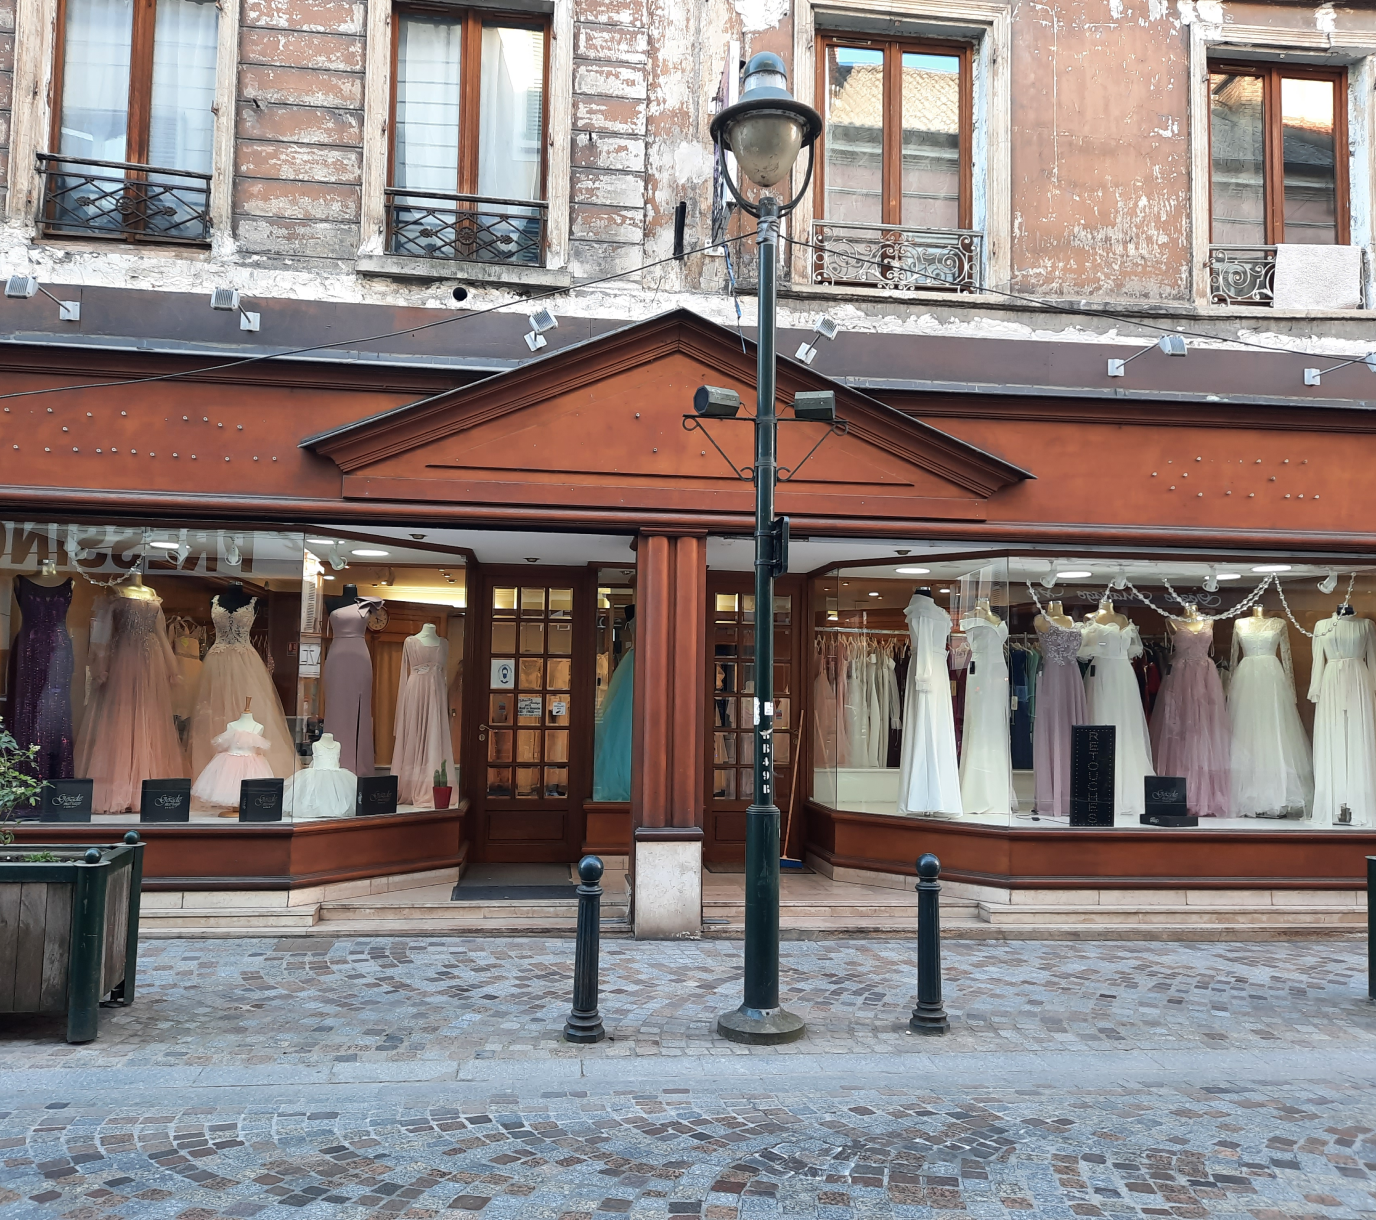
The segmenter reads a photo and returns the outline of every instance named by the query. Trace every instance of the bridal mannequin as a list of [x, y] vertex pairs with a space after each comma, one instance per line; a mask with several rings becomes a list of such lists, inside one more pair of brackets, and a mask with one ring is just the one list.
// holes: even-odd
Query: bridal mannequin
[[261, 735], [263, 727], [252, 715], [250, 709], [253, 698], [249, 697], [245, 701], [244, 711], [237, 719], [226, 724], [226, 732], [243, 732]]
[[1193, 603], [1186, 603], [1185, 608], [1185, 622], [1178, 623], [1172, 619], [1167, 620], [1168, 629], [1174, 632], [1184, 630], [1195, 632], [1212, 631], [1211, 621], [1203, 617], [1200, 613], [1197, 605]]
[[56, 562], [50, 558], [42, 561], [39, 570], [27, 576], [28, 580], [35, 584], [45, 587], [57, 587], [67, 582], [68, 578], [59, 575]]
[[115, 592], [120, 596], [131, 599], [148, 601], [159, 600], [156, 592], [143, 584], [142, 575], [138, 572], [134, 572], [130, 579], [121, 584], [114, 586]]
[[250, 710], [252, 697], [245, 699], [244, 711], [238, 718], [226, 724], [225, 731], [212, 741], [216, 753], [196, 779], [192, 789], [193, 800], [199, 807], [218, 806], [224, 809], [220, 816], [233, 817], [237, 809], [241, 781], [248, 779], [272, 778], [272, 769], [264, 757], [271, 744], [262, 735], [263, 726], [253, 718]]
[[1188, 813], [1195, 816], [1227, 817], [1231, 810], [1231, 723], [1220, 677], [1210, 655], [1213, 645], [1214, 621], [1201, 615], [1196, 604], [1186, 603], [1184, 621], [1166, 620], [1173, 635], [1170, 667], [1162, 683], [1153, 712], [1151, 734], [1157, 775], [1185, 777]]
[[418, 633], [416, 633], [416, 638], [423, 644], [427, 646], [433, 646], [438, 642], [440, 638], [433, 623], [426, 622]]
[[1067, 630], [1075, 626], [1073, 620], [1065, 613], [1061, 601], [1051, 601], [1047, 607], [1044, 613], [1038, 615], [1034, 621], [1034, 628], [1039, 635], [1044, 633], [1053, 625]]
[[233, 581], [228, 584], [227, 588], [218, 594], [219, 605], [228, 612], [233, 613], [255, 599], [245, 591], [242, 581]]
[[989, 598], [978, 598], [975, 607], [974, 614], [982, 618], [986, 621], [993, 625], [999, 625], [1002, 621], [992, 610]]
[[1125, 631], [1129, 625], [1129, 621], [1126, 616], [1116, 611], [1111, 597], [1105, 597], [1100, 601], [1098, 611], [1091, 616], [1091, 621], [1104, 625], [1112, 624]]

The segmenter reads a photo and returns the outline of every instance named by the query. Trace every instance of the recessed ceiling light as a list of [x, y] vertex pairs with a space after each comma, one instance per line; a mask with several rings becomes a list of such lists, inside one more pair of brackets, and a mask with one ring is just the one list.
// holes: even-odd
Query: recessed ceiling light
[[1252, 567], [1251, 571], [1255, 573], [1273, 573], [1286, 572], [1291, 570], [1291, 565], [1285, 564], [1266, 564]]
[[390, 554], [387, 550], [362, 548], [360, 549], [354, 549], [350, 552], [353, 556], [369, 558], [378, 557], [386, 557]]
[[322, 578], [327, 581], [332, 581], [336, 579], [333, 575], [326, 575]]
[[930, 573], [930, 569], [925, 567], [915, 566], [905, 566], [894, 569], [898, 574], [905, 575], [924, 575]]
[[876, 598], [881, 596], [880, 592], [875, 591], [871, 591], [867, 596]]
[[949, 588], [940, 588], [937, 592], [944, 594], [949, 594], [952, 590]]
[[305, 540], [308, 544], [317, 545], [329, 546], [334, 544], [336, 540], [324, 538], [308, 538]]
[[177, 549], [178, 543], [173, 541], [152, 541], [149, 545], [155, 548], [167, 550], [173, 550]]
[[1081, 579], [1093, 577], [1093, 572], [1086, 570], [1071, 570], [1069, 571], [1058, 571], [1056, 574], [1057, 579]]
[[1241, 578], [1241, 573], [1223, 573], [1221, 572], [1216, 574], [1216, 579], [1220, 581], [1236, 580]]

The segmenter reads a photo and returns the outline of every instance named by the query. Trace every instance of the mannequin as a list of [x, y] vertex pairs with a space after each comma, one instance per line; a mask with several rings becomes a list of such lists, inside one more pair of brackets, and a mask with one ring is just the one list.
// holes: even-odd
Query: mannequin
[[1049, 627], [1054, 625], [1063, 629], [1072, 629], [1075, 625], [1073, 620], [1065, 613], [1061, 601], [1051, 601], [1047, 607], [1044, 613], [1038, 615], [1034, 621], [1034, 628], [1038, 634], [1045, 634]]
[[443, 767], [451, 775], [454, 765], [447, 696], [448, 642], [439, 635], [434, 624], [429, 622], [403, 643], [394, 725], [394, 746], [390, 763], [392, 774], [398, 778], [398, 804], [420, 808], [433, 808], [434, 774]]
[[28, 580], [35, 584], [51, 588], [65, 584], [69, 578], [61, 577], [58, 573], [56, 561], [52, 559], [44, 559], [40, 565], [39, 570], [27, 576]]
[[238, 718], [226, 725], [226, 731], [243, 732], [258, 734], [262, 734], [263, 726], [253, 718], [250, 710], [252, 701], [252, 696], [245, 698], [244, 710]]
[[238, 581], [231, 581], [226, 588], [218, 594], [218, 600], [221, 607], [231, 613], [241, 608], [253, 600], [252, 596], [245, 592], [242, 582]]
[[440, 640], [434, 624], [426, 621], [418, 633], [416, 633], [416, 638], [427, 646], [433, 646]]
[[74, 659], [71, 637], [66, 624], [72, 600], [74, 581], [58, 577], [56, 561], [45, 559], [36, 573], [13, 578], [13, 601], [19, 611], [20, 627], [10, 646], [5, 722], [21, 749], [38, 748], [31, 768], [39, 780], [73, 778], [72, 680]]
[[[213, 740], [216, 753], [197, 778], [192, 788], [193, 801], [200, 806], [221, 806], [233, 810], [237, 809], [241, 781], [248, 779], [272, 778], [272, 770], [264, 756], [271, 744], [262, 734], [263, 726], [254, 719], [250, 711], [252, 700], [249, 696], [241, 716], [225, 725], [225, 731]], [[234, 816], [231, 812], [221, 816]]]
[[1354, 608], [1347, 601], [1337, 606], [1332, 617], [1315, 623], [1309, 701], [1316, 703], [1313, 738], [1315, 786], [1313, 818], [1316, 825], [1348, 825], [1371, 827], [1376, 821], [1376, 725], [1373, 721], [1373, 677], [1376, 673], [1376, 627], [1370, 619], [1356, 616]]
[[625, 801], [630, 800], [635, 658], [635, 604], [625, 605], [621, 633], [622, 653], [611, 678], [603, 704], [601, 718], [595, 726], [594, 776], [594, 801]]
[[356, 584], [344, 586], [344, 598], [327, 600], [327, 605], [335, 603], [330, 613], [327, 630], [331, 639], [322, 670], [322, 680], [326, 728], [341, 744], [340, 767], [361, 776], [372, 776], [375, 768], [372, 714], [373, 667], [366, 641], [367, 622], [372, 612], [383, 604], [381, 599], [359, 597]]
[[1116, 611], [1112, 599], [1106, 596], [1100, 600], [1098, 611], [1091, 616], [1091, 620], [1096, 623], [1106, 625], [1112, 624], [1125, 631], [1129, 625], [1129, 621], [1126, 616]]
[[310, 767], [298, 772], [287, 780], [284, 789], [284, 811], [296, 820], [332, 817], [346, 817], [354, 815], [357, 779], [354, 773], [339, 767], [340, 744], [330, 733], [324, 733], [312, 746], [312, 762]]
[[132, 575], [130, 579], [114, 587], [116, 594], [123, 597], [138, 600], [159, 600], [155, 591], [145, 586], [143, 582], [141, 573], [136, 571]]
[[918, 587], [904, 612], [912, 641], [904, 704], [897, 813], [961, 815], [963, 807], [956, 747], [953, 703], [948, 665], [948, 641], [951, 625], [949, 614], [935, 603], [928, 587]]
[[977, 598], [976, 607], [974, 613], [991, 624], [996, 625], [1000, 624], [1002, 621], [992, 610], [989, 598]]
[[1168, 628], [1174, 632], [1184, 630], [1195, 632], [1212, 631], [1211, 621], [1203, 617], [1200, 613], [1197, 605], [1193, 603], [1186, 603], [1185, 608], [1185, 622], [1179, 623], [1172, 619], [1167, 620]]
[[326, 596], [323, 600], [328, 615], [341, 607], [355, 603], [359, 600], [358, 588], [356, 584], [345, 584], [342, 588], [341, 595], [335, 596]]
[[1198, 817], [1228, 817], [1231, 810], [1231, 723], [1219, 673], [1212, 659], [1214, 621], [1201, 615], [1196, 604], [1186, 603], [1184, 621], [1167, 620], [1173, 639], [1169, 671], [1164, 676], [1152, 714], [1151, 733], [1157, 775], [1185, 777], [1188, 813]]

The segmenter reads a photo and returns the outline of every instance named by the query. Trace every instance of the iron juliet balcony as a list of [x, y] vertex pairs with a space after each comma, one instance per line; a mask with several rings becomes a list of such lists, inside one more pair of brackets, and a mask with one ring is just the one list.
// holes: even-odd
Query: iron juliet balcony
[[1210, 245], [1207, 266], [1209, 276], [1209, 300], [1210, 304], [1272, 306], [1276, 253], [1276, 245]]
[[918, 291], [978, 292], [982, 287], [983, 232], [972, 230], [945, 230], [906, 228], [881, 224], [813, 221], [812, 283], [877, 288], [899, 293]]
[[39, 225], [44, 236], [77, 236], [130, 241], [206, 245], [210, 236], [210, 175], [141, 164], [100, 161], [39, 152], [36, 166], [44, 184]]
[[545, 246], [548, 205], [545, 201], [505, 199], [401, 188], [386, 188], [387, 253], [412, 257], [538, 266], [542, 265]]

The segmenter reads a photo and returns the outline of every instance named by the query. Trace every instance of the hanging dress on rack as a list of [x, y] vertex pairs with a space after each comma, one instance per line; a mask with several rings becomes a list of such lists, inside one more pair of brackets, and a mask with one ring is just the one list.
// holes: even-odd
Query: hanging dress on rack
[[366, 640], [367, 623], [370, 615], [383, 602], [376, 598], [359, 598], [355, 603], [339, 607], [329, 615], [328, 626], [331, 642], [321, 671], [325, 706], [324, 731], [330, 733], [341, 745], [341, 766], [359, 776], [371, 777], [375, 772], [372, 710], [373, 667]]
[[1369, 827], [1376, 823], [1376, 706], [1372, 703], [1376, 685], [1376, 629], [1370, 619], [1341, 615], [1317, 623], [1313, 639], [1313, 663], [1309, 700], [1317, 704], [1314, 723], [1314, 757], [1315, 791], [1312, 817], [1316, 825], [1339, 825], [1344, 805], [1350, 810], [1352, 826]]
[[21, 574], [14, 579], [14, 597], [23, 618], [10, 655], [8, 712], [6, 726], [22, 750], [37, 746], [33, 772], [41, 780], [71, 778], [74, 774], [74, 743], [71, 689], [74, 662], [72, 640], [65, 623], [73, 594], [73, 582], [69, 579], [56, 586], [42, 585]]
[[963, 809], [966, 814], [1010, 814], [1017, 806], [1013, 788], [1009, 710], [1009, 672], [1004, 652], [1009, 627], [1003, 622], [994, 623], [976, 614], [960, 621], [971, 651], [967, 673], [963, 731], [959, 770]]
[[1033, 727], [1033, 748], [1035, 775], [1036, 811], [1039, 815], [1068, 817], [1071, 791], [1071, 729], [1073, 725], [1088, 723], [1085, 689], [1077, 658], [1083, 642], [1080, 627], [1065, 628], [1049, 622], [1047, 630], [1041, 634], [1043, 668], [1038, 682]]
[[1227, 698], [1232, 732], [1230, 801], [1233, 817], [1311, 810], [1314, 796], [1314, 774], [1311, 748], [1298, 713], [1287, 625], [1282, 618], [1242, 618], [1233, 627], [1231, 666], [1233, 675]]
[[1085, 677], [1087, 724], [1115, 726], [1114, 814], [1138, 817], [1145, 812], [1145, 776], [1153, 775], [1151, 739], [1132, 659], [1142, 654], [1143, 648], [1137, 626], [1091, 621], [1084, 626], [1080, 658], [1090, 660], [1090, 668]]
[[951, 624], [949, 614], [928, 597], [915, 593], [905, 611], [912, 642], [903, 715], [903, 730], [897, 813], [962, 813], [962, 807], [953, 712], [947, 658], [947, 642]]
[[403, 643], [399, 685], [395, 716], [394, 746], [391, 769], [398, 778], [398, 803], [423, 808], [433, 808], [434, 776], [444, 762], [449, 783], [453, 783], [454, 763], [449, 725], [446, 683], [448, 642], [437, 634], [429, 645], [418, 635], [411, 635]]
[[281, 701], [266, 665], [251, 640], [251, 631], [256, 614], [257, 598], [231, 612], [222, 607], [218, 595], [211, 600], [211, 615], [216, 638], [201, 664], [190, 735], [192, 775], [200, 776], [215, 756], [214, 739], [224, 726], [244, 713], [246, 700], [252, 699], [252, 715], [262, 722], [269, 747], [266, 759], [273, 776], [285, 778], [294, 772], [296, 757]]
[[1230, 810], [1231, 767], [1230, 762], [1231, 729], [1219, 674], [1210, 656], [1213, 639], [1212, 623], [1202, 630], [1178, 629], [1173, 638], [1170, 669], [1162, 683], [1151, 722], [1151, 734], [1155, 749], [1156, 775], [1185, 777], [1187, 811], [1194, 816], [1228, 817]]

